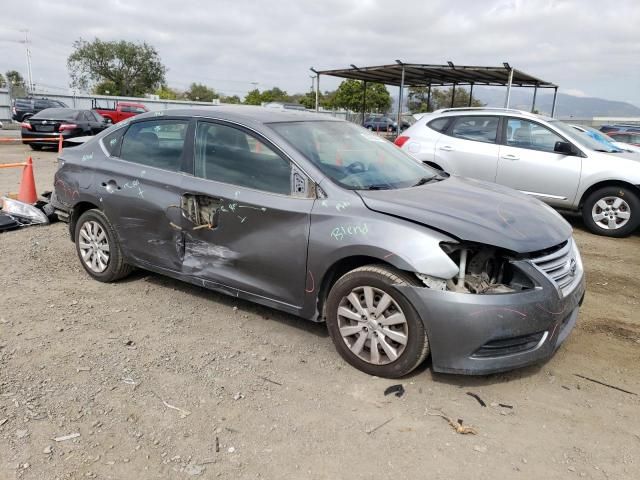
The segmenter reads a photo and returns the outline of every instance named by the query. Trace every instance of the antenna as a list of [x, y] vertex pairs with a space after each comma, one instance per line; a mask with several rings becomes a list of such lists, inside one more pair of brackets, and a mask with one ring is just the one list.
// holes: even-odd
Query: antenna
[[31, 58], [30, 42], [29, 37], [29, 29], [21, 29], [20, 32], [24, 33], [25, 37], [24, 41], [19, 42], [24, 43], [26, 48], [27, 71], [28, 77], [28, 89], [30, 94], [33, 94], [34, 89], [32, 69]]

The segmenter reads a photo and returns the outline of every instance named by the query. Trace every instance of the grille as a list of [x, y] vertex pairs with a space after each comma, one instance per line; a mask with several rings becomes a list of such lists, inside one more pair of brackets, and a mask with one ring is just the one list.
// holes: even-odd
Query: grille
[[544, 337], [546, 332], [539, 332], [533, 334], [496, 340], [491, 341], [485, 344], [474, 353], [471, 357], [478, 358], [488, 358], [506, 356], [529, 351], [534, 349], [541, 341]]
[[563, 244], [557, 249], [542, 256], [531, 259], [532, 263], [554, 281], [559, 288], [563, 290], [570, 286], [573, 282], [577, 275], [579, 266], [575, 246], [572, 239]]

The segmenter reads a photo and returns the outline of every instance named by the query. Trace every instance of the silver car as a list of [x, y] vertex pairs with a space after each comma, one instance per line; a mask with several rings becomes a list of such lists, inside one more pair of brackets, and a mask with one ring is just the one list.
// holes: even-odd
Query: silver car
[[586, 227], [593, 233], [614, 237], [627, 236], [640, 225], [640, 155], [610, 148], [579, 132], [569, 125], [551, 118], [511, 109], [485, 108], [451, 108], [437, 111], [423, 116], [396, 141], [397, 145], [420, 161], [446, 172], [505, 185], [537, 198], [558, 209], [581, 212]]

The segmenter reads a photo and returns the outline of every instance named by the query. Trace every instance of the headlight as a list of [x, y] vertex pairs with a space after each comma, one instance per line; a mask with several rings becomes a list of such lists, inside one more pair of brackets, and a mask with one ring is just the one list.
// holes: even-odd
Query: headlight
[[526, 275], [512, 264], [510, 259], [500, 250], [490, 246], [469, 244], [449, 244], [443, 243], [440, 248], [460, 267], [457, 275], [451, 279], [442, 279], [419, 273], [415, 274], [428, 288], [465, 293], [484, 294], [510, 293], [533, 288], [534, 284]]

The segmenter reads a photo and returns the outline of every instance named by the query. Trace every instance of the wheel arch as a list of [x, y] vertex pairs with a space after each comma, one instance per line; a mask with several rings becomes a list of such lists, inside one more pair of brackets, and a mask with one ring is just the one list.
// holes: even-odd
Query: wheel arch
[[350, 271], [363, 266], [375, 264], [388, 267], [394, 270], [398, 270], [407, 273], [412, 273], [402, 269], [387, 260], [372, 256], [364, 255], [354, 255], [341, 258], [337, 260], [326, 269], [321, 280], [317, 295], [317, 311], [319, 316], [318, 320], [323, 320], [325, 316], [324, 311], [328, 294], [331, 288], [339, 278]]
[[620, 180], [604, 180], [596, 183], [587, 188], [582, 195], [579, 202], [578, 207], [581, 210], [586, 199], [591, 194], [599, 189], [607, 187], [622, 187], [627, 188], [635, 192], [640, 197], [640, 187], [628, 182]]
[[69, 230], [72, 242], [75, 242], [75, 230], [77, 221], [83, 213], [87, 211], [92, 209], [96, 209], [101, 210], [98, 206], [91, 202], [87, 201], [82, 201], [75, 204], [69, 217]]

